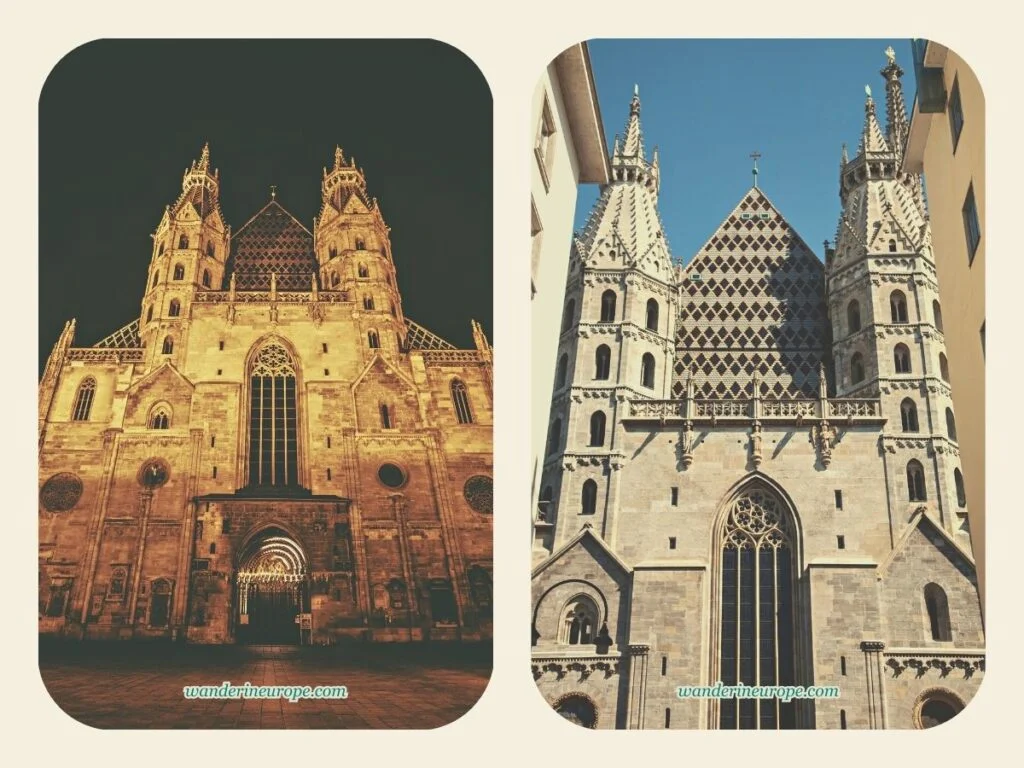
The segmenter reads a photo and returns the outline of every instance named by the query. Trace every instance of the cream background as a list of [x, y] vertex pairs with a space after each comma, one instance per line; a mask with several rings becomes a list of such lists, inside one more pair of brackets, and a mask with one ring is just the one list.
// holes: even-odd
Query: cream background
[[[529, 420], [523, 418], [529, 391], [529, 173], [536, 127], [529, 118], [532, 93], [544, 66], [561, 50], [580, 39], [648, 34], [668, 37], [830, 36], [907, 38], [919, 33], [951, 47], [974, 67], [987, 97], [988, 155], [987, 233], [992, 260], [989, 284], [989, 410], [1006, 425], [988, 433], [989, 506], [1011, 494], [1014, 426], [998, 409], [1009, 400], [1024, 366], [1013, 353], [1013, 285], [1021, 275], [1021, 256], [1003, 222], [1014, 221], [1011, 181], [1018, 173], [1019, 63], [1017, 26], [991, 2], [980, 0], [947, 13], [941, 6], [865, 0], [856, 5], [736, 0], [727, 4], [655, 6], [596, 0], [564, 6], [541, 0], [489, 5], [478, 2], [347, 4], [294, 1], [284, 4], [171, 5], [55, 0], [48, 3], [4, 4], [2, 62], [4, 172], [0, 192], [6, 216], [3, 282], [15, 288], [0, 305], [10, 360], [3, 381], [6, 439], [0, 449], [10, 491], [6, 508], [4, 660], [5, 747], [17, 758], [71, 759], [78, 765], [107, 765], [111, 759], [144, 759], [148, 765], [178, 765], [187, 760], [250, 761], [257, 750], [261, 759], [313, 764], [413, 760], [420, 764], [468, 765], [494, 761], [538, 764], [635, 762], [641, 748], [643, 761], [689, 764], [721, 759], [757, 745], [760, 766], [822, 760], [831, 766], [932, 762], [972, 762], [984, 751], [1012, 754], [1021, 669], [1013, 654], [1022, 629], [1013, 529], [1017, 510], [987, 516], [987, 622], [990, 677], [969, 708], [949, 725], [927, 733], [805, 732], [778, 736], [689, 732], [593, 733], [564, 724], [541, 700], [529, 672], [530, 511]], [[100, 37], [189, 37], [198, 34], [213, 37], [432, 37], [456, 45], [481, 67], [494, 93], [496, 431], [495, 588], [495, 672], [481, 702], [455, 724], [431, 732], [104, 732], [86, 728], [62, 714], [45, 693], [36, 668], [36, 456], [27, 447], [35, 444], [37, 270], [37, 100], [46, 75], [61, 57], [79, 45]], [[373, 696], [371, 691], [351, 690], [350, 696]]]

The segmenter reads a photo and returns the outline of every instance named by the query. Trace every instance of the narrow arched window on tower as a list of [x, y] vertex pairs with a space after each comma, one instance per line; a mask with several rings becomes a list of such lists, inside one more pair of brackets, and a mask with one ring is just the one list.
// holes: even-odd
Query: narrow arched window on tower
[[185, 267], [181, 264], [175, 264], [173, 271], [173, 280], [183, 280], [185, 275]]
[[329, 248], [329, 258], [334, 259], [337, 255], [338, 251], [336, 245], [331, 245]]
[[209, 241], [206, 248], [206, 255], [211, 258], [215, 256], [215, 247], [213, 243]]
[[602, 294], [601, 305], [600, 322], [614, 322], [616, 313], [616, 307], [617, 297], [615, 291], [609, 289]]
[[904, 324], [908, 322], [908, 314], [906, 298], [904, 294], [898, 290], [891, 292], [890, 299], [891, 321], [895, 324]]
[[944, 353], [940, 352], [939, 355], [939, 361], [940, 375], [943, 380], [948, 383], [950, 381], [948, 363], [947, 359]]
[[158, 255], [158, 256], [163, 254], [163, 253], [165, 249], [165, 244], [163, 241], [159, 244]]
[[861, 326], [860, 309], [859, 302], [856, 300], [851, 300], [848, 305], [847, 310], [848, 333], [851, 334], [860, 330]]
[[168, 355], [173, 353], [174, 342], [172, 336], [168, 336], [163, 340], [162, 349], [162, 354]]
[[945, 415], [947, 431], [947, 435], [951, 441], [957, 441], [957, 435], [954, 415], [952, 410], [948, 406], [945, 410]]
[[356, 238], [356, 250], [360, 251], [365, 250], [365, 241], [361, 238]]
[[468, 424], [473, 423], [473, 418], [468, 396], [468, 392], [464, 383], [458, 379], [453, 379], [450, 386], [451, 395], [457, 418], [459, 424]]
[[365, 278], [369, 277], [369, 272], [368, 268], [365, 264], [361, 263], [358, 266], [358, 277]]
[[590, 424], [590, 446], [595, 447], [603, 446], [605, 441], [605, 435], [606, 417], [603, 411], [594, 411], [591, 417]]
[[337, 272], [333, 271], [330, 274], [330, 283], [331, 287], [337, 287], [340, 283], [340, 277]]
[[169, 317], [179, 317], [181, 309], [180, 301], [176, 299], [172, 299], [169, 305], [168, 314]]
[[862, 355], [858, 352], [851, 357], [850, 368], [851, 384], [857, 384], [863, 381], [865, 377], [864, 365]]
[[915, 459], [910, 461], [907, 466], [907, 473], [908, 493], [909, 501], [927, 501], [925, 485], [925, 480], [923, 467], [920, 462]]
[[562, 423], [560, 419], [555, 419], [551, 424], [548, 436], [547, 449], [546, 453], [550, 456], [556, 453], [560, 443]]
[[954, 468], [954, 481], [957, 498], [957, 503], [960, 508], [966, 507], [967, 503], [964, 482], [962, 474], [959, 468]]
[[179, 237], [178, 248], [181, 249], [187, 249], [189, 246], [189, 240], [187, 235], [183, 234]]
[[641, 383], [644, 387], [653, 389], [655, 385], [655, 361], [654, 356], [650, 353], [645, 353], [642, 358], [641, 373]]
[[391, 410], [387, 404], [380, 404], [379, 409], [382, 429], [392, 429], [392, 423]]
[[889, 252], [894, 253], [897, 251], [897, 242], [893, 239], [888, 240], [888, 248]]
[[72, 416], [72, 421], [88, 421], [96, 389], [96, 381], [93, 377], [88, 377], [81, 382], [78, 388]]
[[952, 640], [947, 596], [943, 589], [935, 583], [928, 583], [924, 589], [924, 598], [929, 624], [931, 640], [947, 642]]
[[570, 299], [566, 305], [563, 312], [562, 325], [561, 330], [563, 333], [568, 331], [572, 324], [575, 314], [575, 299]]
[[146, 318], [146, 322], [150, 322], [152, 320], [153, 316], [153, 307], [151, 306], [147, 309]]
[[919, 432], [918, 416], [915, 402], [911, 398], [907, 398], [902, 401], [900, 408], [902, 428], [902, 432]]
[[934, 325], [937, 330], [941, 332], [943, 331], [942, 314], [940, 304], [938, 300], [933, 300], [933, 311]]
[[202, 277], [202, 285], [207, 288], [211, 288], [211, 275], [209, 270], [204, 270]]
[[374, 310], [374, 301], [372, 296], [364, 296], [363, 300], [363, 304], [364, 310]]
[[556, 389], [565, 386], [567, 379], [568, 356], [567, 353], [563, 353], [559, 358], [556, 369]]
[[648, 300], [646, 308], [646, 329], [657, 333], [659, 324], [659, 307], [658, 302], [652, 298]]
[[595, 380], [607, 380], [610, 376], [610, 359], [611, 355], [610, 348], [606, 345], [602, 344], [597, 349], [595, 355]]
[[896, 346], [894, 350], [894, 358], [895, 372], [899, 374], [911, 373], [911, 361], [910, 352], [907, 346], [901, 343]]
[[153, 275], [152, 284], [151, 282], [151, 287], [155, 287], [158, 283], [159, 279], [159, 270], [157, 270]]
[[380, 345], [379, 342], [379, 336], [375, 330], [368, 331], [368, 344], [370, 348], [374, 349], [378, 349]]
[[592, 479], [588, 479], [582, 486], [581, 497], [581, 510], [582, 514], [589, 515], [595, 514], [596, 510], [598, 486], [596, 482]]

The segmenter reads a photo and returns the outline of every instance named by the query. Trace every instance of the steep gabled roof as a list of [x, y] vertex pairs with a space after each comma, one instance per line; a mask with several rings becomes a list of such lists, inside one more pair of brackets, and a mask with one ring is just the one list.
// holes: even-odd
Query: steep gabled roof
[[272, 272], [276, 274], [277, 288], [281, 290], [308, 290], [317, 269], [313, 236], [306, 227], [275, 200], [272, 200], [244, 224], [232, 238], [231, 255], [228, 261], [225, 280], [234, 273], [238, 290], [270, 290]]

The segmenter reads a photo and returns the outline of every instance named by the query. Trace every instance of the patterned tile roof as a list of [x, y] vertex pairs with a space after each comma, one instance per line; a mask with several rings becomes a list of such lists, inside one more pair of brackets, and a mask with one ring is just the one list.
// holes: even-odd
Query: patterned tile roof
[[277, 290], [308, 290], [317, 269], [312, 234], [277, 202], [272, 200], [243, 226], [233, 237], [225, 278], [225, 288], [231, 274], [235, 274], [237, 290], [270, 290], [271, 273], [276, 273]]

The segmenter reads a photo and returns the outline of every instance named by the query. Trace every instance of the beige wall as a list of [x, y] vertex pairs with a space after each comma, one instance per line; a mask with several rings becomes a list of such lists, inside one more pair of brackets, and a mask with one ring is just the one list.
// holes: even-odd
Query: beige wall
[[[985, 511], [985, 358], [981, 329], [985, 321], [985, 255], [986, 245], [984, 144], [985, 128], [984, 97], [974, 73], [957, 54], [934, 43], [928, 43], [925, 65], [942, 68], [946, 92], [951, 95], [955, 78], [959, 86], [964, 119], [962, 131], [954, 153], [948, 109], [942, 113], [920, 114], [915, 105], [908, 154], [908, 170], [923, 170], [932, 232], [954, 404], [957, 416], [957, 432], [981, 596], [984, 603]], [[969, 262], [962, 212], [967, 191], [972, 182], [979, 218], [981, 237], [973, 262]]]

